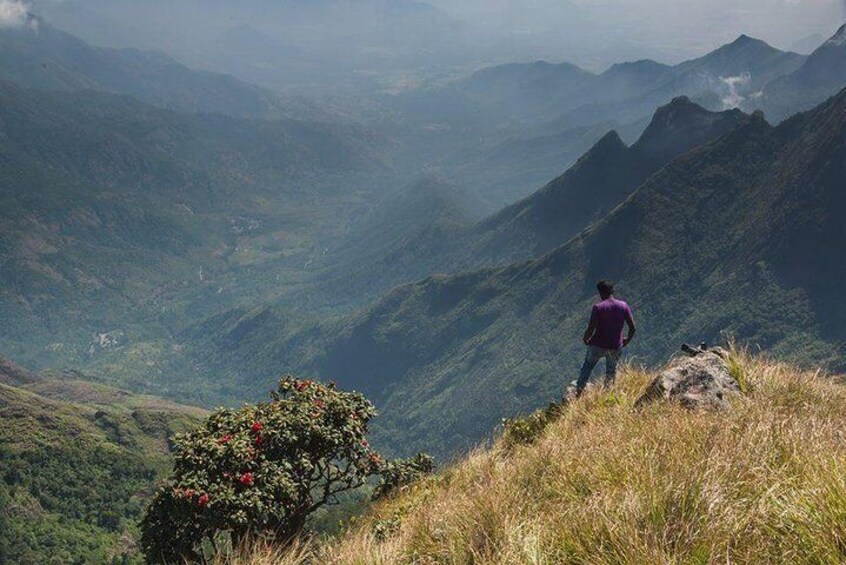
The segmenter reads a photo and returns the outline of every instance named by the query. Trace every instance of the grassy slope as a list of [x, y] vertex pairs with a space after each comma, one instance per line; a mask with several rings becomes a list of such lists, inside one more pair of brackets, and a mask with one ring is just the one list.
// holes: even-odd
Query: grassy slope
[[107, 387], [68, 378], [40, 377], [20, 387], [0, 383], [0, 498], [0, 563], [46, 563], [52, 558], [62, 562], [105, 562], [112, 557], [124, 555], [137, 560], [134, 536], [145, 498], [169, 468], [169, 439], [195, 424], [204, 411], [155, 398], [134, 395]]
[[289, 557], [274, 549], [260, 548], [239, 563], [254, 565], [311, 562], [346, 564], [411, 563], [740, 563], [835, 563], [846, 559], [846, 452], [841, 425], [846, 417], [846, 387], [818, 375], [738, 352], [735, 371], [743, 374], [749, 393], [724, 413], [696, 413], [662, 402], [638, 410], [632, 405], [654, 375], [628, 367], [613, 390], [593, 392], [570, 407], [530, 445], [508, 445], [501, 439], [488, 449], [478, 449], [448, 470], [378, 506], [341, 538], [316, 547], [300, 546]]

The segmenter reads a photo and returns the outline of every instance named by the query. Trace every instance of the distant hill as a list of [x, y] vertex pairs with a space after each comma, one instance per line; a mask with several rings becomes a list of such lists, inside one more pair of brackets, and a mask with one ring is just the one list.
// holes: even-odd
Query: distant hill
[[0, 28], [0, 79], [31, 88], [64, 91], [95, 90], [133, 96], [149, 104], [172, 110], [224, 114], [239, 117], [329, 120], [328, 114], [302, 99], [282, 96], [267, 89], [242, 82], [226, 75], [193, 70], [160, 52], [147, 52], [134, 49], [113, 49], [90, 46], [81, 40], [39, 20], [37, 27]]
[[[571, 109], [564, 108], [557, 120], [561, 124], [579, 125], [600, 119], [607, 120], [612, 119], [620, 123], [629, 123], [676, 96], [684, 95], [711, 110], [718, 110], [741, 107], [747, 99], [754, 99], [765, 85], [778, 78], [793, 73], [804, 61], [806, 56], [779, 50], [760, 40], [743, 35], [731, 43], [723, 46], [699, 58], [683, 62], [672, 67], [656, 70], [653, 66], [643, 66], [637, 72], [644, 77], [641, 81], [643, 88], [636, 90], [613, 90], [615, 97], [609, 99], [589, 100]], [[649, 75], [655, 78], [651, 81], [645, 79]]]
[[383, 99], [383, 118], [397, 127], [394, 133], [426, 158], [424, 163], [458, 186], [467, 186], [496, 206], [506, 206], [531, 193], [532, 183], [544, 182], [534, 174], [542, 170], [549, 178], [566, 170], [584, 150], [600, 139], [608, 129], [616, 129], [629, 141], [639, 137], [655, 109], [682, 95], [712, 111], [744, 107], [757, 97], [763, 87], [779, 77], [789, 75], [802, 65], [806, 56], [777, 49], [760, 40], [744, 36], [699, 58], [671, 66], [648, 60], [615, 64], [599, 75], [566, 63], [538, 62], [509, 64], [483, 69], [465, 78], [425, 85]]
[[[175, 433], [185, 431], [199, 422], [205, 411], [78, 380], [79, 375], [47, 376], [29, 373], [33, 378], [12, 387], [5, 377], [0, 377], [0, 537], [0, 561], [11, 563], [46, 563], [51, 561], [101, 563], [124, 558], [135, 563], [139, 558], [135, 537], [138, 519], [146, 498], [169, 470], [169, 444]], [[0, 375], [5, 375], [12, 362], [0, 357]]]
[[764, 88], [760, 99], [752, 102], [753, 106], [761, 108], [775, 119], [782, 119], [796, 112], [807, 110], [826, 99], [834, 92], [846, 86], [846, 25], [844, 25], [832, 37], [811, 53], [803, 65], [794, 72], [773, 81]]
[[[511, 64], [484, 69], [464, 79], [398, 96], [399, 101], [421, 99], [427, 91], [442, 101], [443, 121], [449, 122], [449, 114], [462, 105], [474, 105], [477, 112], [504, 123], [510, 121], [551, 121], [573, 112], [569, 126], [586, 125], [604, 119], [627, 123], [680, 95], [713, 103], [712, 109], [725, 109], [721, 101], [731, 93], [727, 80], [734, 78], [734, 94], [744, 97], [758, 90], [776, 78], [790, 74], [803, 64], [806, 56], [779, 50], [762, 41], [744, 36], [703, 56], [671, 66], [647, 60], [617, 64], [598, 76], [567, 63], [551, 64], [543, 61], [521, 64]], [[449, 103], [450, 98], [456, 101], [455, 106]]]
[[833, 261], [846, 234], [840, 218], [846, 209], [842, 188], [846, 162], [842, 140], [846, 129], [846, 90], [814, 110], [773, 128], [759, 113], [713, 143], [694, 149], [652, 176], [621, 205], [587, 231], [539, 259], [500, 268], [432, 278], [396, 289], [359, 314], [305, 332], [280, 327], [284, 315], [268, 311], [237, 340], [227, 341], [225, 336], [240, 329], [237, 315], [200, 329], [215, 352], [215, 361], [244, 386], [263, 382], [282, 368], [315, 373], [371, 395], [381, 410], [380, 439], [403, 451], [424, 448], [443, 453], [476, 443], [502, 416], [530, 409], [560, 395], [567, 381], [575, 377], [582, 352], [580, 339], [595, 292], [593, 286], [600, 277], [617, 279], [621, 295], [633, 303], [641, 330], [632, 352], [643, 362], [657, 362], [687, 340], [716, 340], [724, 332], [798, 360], [844, 370], [842, 350], [846, 337], [842, 325], [844, 303], [829, 300], [831, 285], [846, 276], [843, 262]]

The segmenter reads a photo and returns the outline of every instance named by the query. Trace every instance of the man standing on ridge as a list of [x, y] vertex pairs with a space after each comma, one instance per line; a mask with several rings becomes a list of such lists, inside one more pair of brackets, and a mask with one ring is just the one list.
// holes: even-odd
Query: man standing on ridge
[[[608, 280], [603, 280], [596, 284], [601, 300], [593, 306], [590, 321], [583, 338], [584, 343], [588, 348], [583, 366], [576, 387], [576, 395], [580, 396], [583, 392], [597, 363], [604, 357], [606, 361], [606, 369], [605, 382], [606, 386], [612, 384], [616, 377], [617, 364], [621, 356], [622, 349], [629, 344], [635, 335], [636, 329], [631, 309], [627, 303], [614, 297], [614, 287], [612, 282]], [[628, 326], [628, 335], [624, 339], [622, 334], [624, 324]]]

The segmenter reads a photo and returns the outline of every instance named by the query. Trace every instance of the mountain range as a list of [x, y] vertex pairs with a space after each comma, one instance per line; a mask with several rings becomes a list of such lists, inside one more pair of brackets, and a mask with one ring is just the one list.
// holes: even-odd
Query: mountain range
[[0, 29], [0, 77], [24, 87], [45, 90], [71, 91], [92, 90], [132, 96], [151, 105], [178, 111], [222, 114], [248, 118], [290, 118], [327, 121], [331, 118], [315, 105], [301, 98], [281, 95], [265, 88], [242, 82], [227, 75], [191, 69], [160, 52], [94, 47], [32, 15], [34, 24], [18, 28], [11, 27]]
[[273, 373], [288, 369], [312, 373], [364, 391], [382, 408], [381, 439], [402, 451], [423, 448], [444, 454], [472, 445], [490, 431], [502, 414], [520, 413], [561, 395], [579, 365], [580, 337], [594, 293], [593, 283], [602, 276], [617, 279], [622, 296], [632, 302], [642, 332], [631, 353], [643, 362], [654, 363], [688, 340], [715, 341], [725, 334], [795, 358], [843, 371], [843, 301], [831, 301], [829, 288], [845, 275], [842, 262], [833, 261], [846, 234], [839, 218], [846, 210], [842, 180], [846, 171], [846, 94], [846, 90], [817, 108], [774, 127], [759, 113], [745, 118], [719, 139], [691, 150], [652, 175], [610, 213], [571, 240], [536, 260], [450, 276], [435, 276], [397, 289], [358, 313], [302, 332], [284, 326], [284, 315], [271, 309], [229, 314], [198, 329], [207, 345], [198, 354], [247, 388], [253, 383], [266, 383]]
[[[383, 102], [402, 127], [392, 133], [427, 157], [427, 163], [452, 183], [469, 188], [491, 203], [490, 212], [529, 194], [543, 179], [534, 173], [556, 176], [610, 129], [617, 129], [626, 141], [635, 141], [645, 128], [654, 109], [681, 95], [713, 111], [739, 107], [748, 112], [763, 108], [776, 121], [817, 104], [846, 85], [836, 70], [838, 64], [822, 60], [820, 52], [809, 56], [779, 50], [764, 42], [745, 35], [701, 57], [670, 66], [647, 60], [615, 64], [598, 75], [568, 63], [554, 64], [542, 61], [485, 68], [465, 78], [431, 84], [386, 98]], [[799, 93], [796, 85], [806, 83], [807, 68], [833, 68], [813, 104], [801, 104], [811, 93]], [[432, 153], [422, 132], [432, 128], [445, 132], [437, 137], [436, 146], [448, 150], [442, 158]], [[779, 81], [793, 80], [784, 90], [797, 93], [793, 102], [781, 95], [782, 103], [770, 103], [769, 91], [777, 92]], [[828, 57], [842, 61], [842, 51], [837, 51]], [[467, 146], [475, 147], [475, 153], [468, 152]]]
[[[697, 146], [718, 138], [748, 118], [739, 110], [711, 112], [695, 104], [685, 97], [679, 97], [657, 110], [647, 128], [637, 142], [628, 148], [616, 131], [608, 132], [568, 171], [528, 197], [486, 218], [474, 222], [472, 210], [479, 208], [473, 201], [461, 200], [456, 189], [442, 181], [423, 182], [415, 186], [403, 197], [395, 197], [373, 211], [374, 219], [365, 222], [363, 230], [353, 230], [345, 237], [345, 246], [329, 251], [323, 263], [327, 265], [327, 273], [326, 292], [330, 297], [375, 296], [399, 284], [413, 281], [434, 273], [452, 273], [538, 257], [562, 244], [604, 216], [625, 199], [645, 180], [676, 157]], [[355, 249], [367, 249], [367, 255], [356, 253]]]

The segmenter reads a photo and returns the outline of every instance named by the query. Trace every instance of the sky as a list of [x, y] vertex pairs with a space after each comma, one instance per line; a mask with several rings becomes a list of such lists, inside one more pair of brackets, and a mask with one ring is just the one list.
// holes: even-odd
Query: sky
[[814, 35], [829, 37], [846, 19], [846, 0], [430, 0], [432, 4], [461, 20], [479, 22], [504, 36], [519, 34], [527, 44], [532, 36], [538, 37], [536, 50], [541, 51], [544, 42], [554, 50], [566, 45], [565, 36], [573, 32], [573, 27], [591, 30], [587, 37], [578, 37], [588, 47], [593, 47], [596, 55], [591, 57], [589, 48], [571, 55], [587, 66], [601, 66], [608, 63], [609, 51], [617, 54], [617, 59], [627, 53], [637, 57], [654, 57], [672, 63], [700, 54], [744, 34], [763, 39], [780, 48], [791, 48], [799, 41]]

